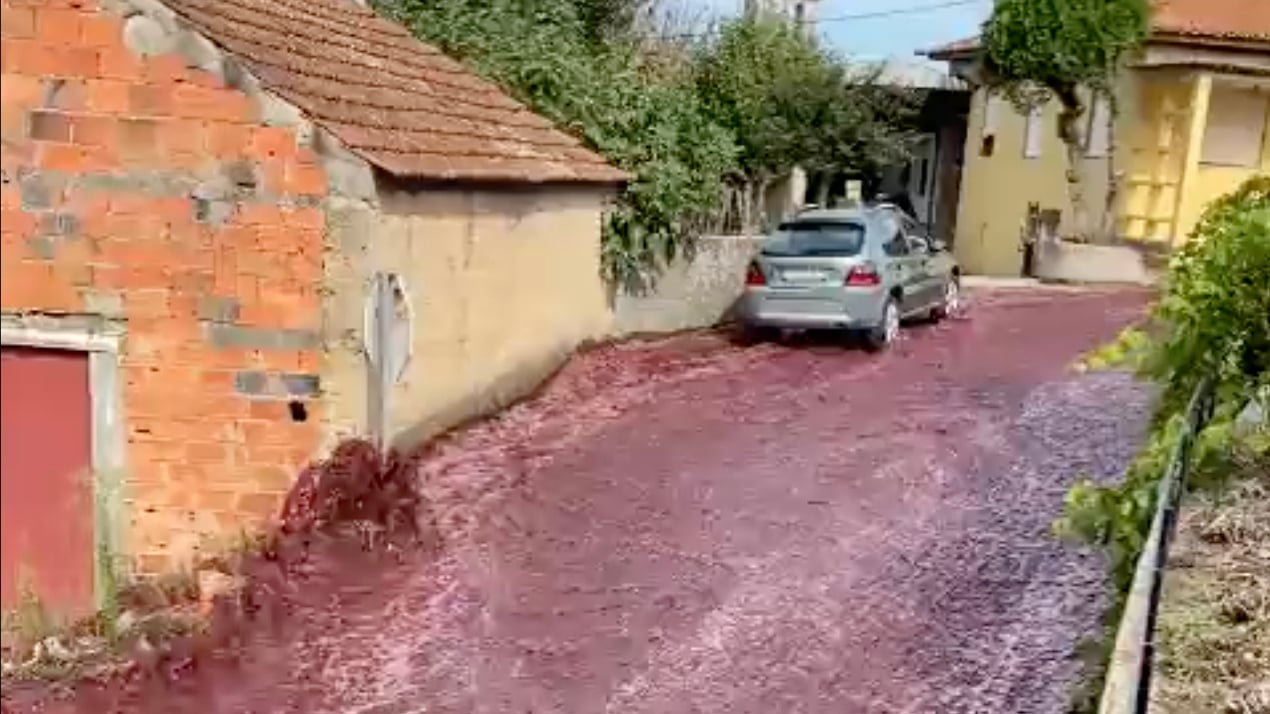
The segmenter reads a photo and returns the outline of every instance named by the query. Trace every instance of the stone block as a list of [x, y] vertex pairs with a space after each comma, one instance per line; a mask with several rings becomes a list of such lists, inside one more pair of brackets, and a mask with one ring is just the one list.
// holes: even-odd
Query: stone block
[[304, 350], [315, 349], [321, 345], [320, 334], [310, 330], [260, 328], [214, 323], [208, 323], [205, 328], [208, 338], [214, 347], [221, 348], [273, 349], [278, 350]]
[[199, 300], [198, 314], [200, 319], [216, 323], [232, 323], [237, 321], [240, 315], [240, 303], [238, 299], [234, 298], [214, 296], [204, 296]]
[[309, 374], [282, 374], [281, 381], [287, 394], [294, 397], [317, 397], [320, 392], [320, 376]]

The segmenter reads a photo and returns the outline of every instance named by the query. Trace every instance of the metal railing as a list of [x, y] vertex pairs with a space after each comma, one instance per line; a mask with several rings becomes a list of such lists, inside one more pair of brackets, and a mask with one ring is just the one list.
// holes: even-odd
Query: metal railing
[[1169, 546], [1175, 531], [1178, 507], [1190, 469], [1192, 448], [1196, 438], [1212, 417], [1214, 405], [1214, 383], [1206, 377], [1192, 393], [1181, 430], [1158, 488], [1156, 509], [1145, 543], [1137, 561], [1134, 576], [1117, 632], [1114, 649], [1109, 662], [1098, 714], [1144, 714], [1148, 711], [1155, 644], [1156, 623]]

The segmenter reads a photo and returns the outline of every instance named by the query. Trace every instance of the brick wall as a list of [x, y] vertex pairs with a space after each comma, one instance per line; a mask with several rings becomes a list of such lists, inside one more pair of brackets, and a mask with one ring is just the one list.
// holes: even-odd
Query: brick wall
[[[316, 158], [291, 129], [261, 124], [261, 98], [224, 86], [218, 75], [189, 68], [178, 53], [142, 57], [124, 43], [124, 20], [84, 0], [1, 0], [2, 106], [2, 307], [4, 311], [103, 315], [120, 321], [126, 330], [120, 375], [127, 440], [125, 494], [129, 554], [143, 571], [169, 568], [215, 537], [230, 537], [275, 512], [296, 471], [317, 447], [322, 409], [318, 399], [322, 209], [325, 180]], [[291, 398], [307, 405], [307, 421], [296, 422], [288, 403]]]

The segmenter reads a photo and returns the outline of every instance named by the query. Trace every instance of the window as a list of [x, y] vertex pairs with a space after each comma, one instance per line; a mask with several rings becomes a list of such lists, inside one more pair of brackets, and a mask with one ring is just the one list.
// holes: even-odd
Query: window
[[1043, 140], [1042, 124], [1044, 115], [1044, 106], [1034, 106], [1029, 110], [1026, 119], [1024, 138], [1024, 149], [1023, 154], [1025, 158], [1036, 158], [1041, 156]]
[[1089, 112], [1089, 123], [1086, 135], [1086, 156], [1091, 157], [1105, 157], [1108, 153], [1110, 141], [1111, 123], [1110, 108], [1106, 98], [1101, 96], [1096, 98]]
[[797, 221], [784, 224], [764, 242], [762, 250], [763, 255], [780, 257], [809, 256], [856, 256], [860, 251], [864, 241], [865, 226], [857, 223]]
[[1270, 98], [1265, 94], [1249, 89], [1213, 86], [1200, 158], [1201, 163], [1231, 166], [1254, 167], [1258, 165], [1261, 148], [1266, 130], [1267, 114], [1270, 109]]
[[883, 250], [885, 254], [892, 257], [896, 257], [908, 255], [909, 249], [907, 240], [898, 223], [893, 219], [886, 219], [881, 224], [881, 228], [884, 236], [888, 234], [892, 236], [887, 242], [883, 244]]

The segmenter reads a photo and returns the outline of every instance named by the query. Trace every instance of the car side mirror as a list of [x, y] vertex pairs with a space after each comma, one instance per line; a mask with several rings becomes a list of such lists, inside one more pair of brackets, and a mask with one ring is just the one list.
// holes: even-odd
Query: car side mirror
[[930, 250], [933, 252], [943, 252], [947, 250], [947, 246], [945, 242], [940, 240], [935, 240], [933, 239], [929, 241]]

